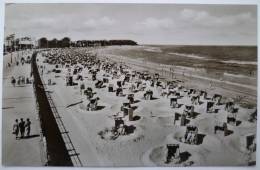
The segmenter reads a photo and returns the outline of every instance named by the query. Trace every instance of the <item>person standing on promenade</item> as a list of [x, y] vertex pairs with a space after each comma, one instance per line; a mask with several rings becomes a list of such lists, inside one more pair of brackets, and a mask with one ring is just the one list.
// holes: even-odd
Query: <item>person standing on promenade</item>
[[21, 137], [19, 138], [24, 138], [25, 127], [25, 123], [23, 119], [23, 118], [20, 119], [19, 128]]
[[19, 130], [19, 126], [18, 119], [15, 119], [15, 122], [13, 126], [13, 134], [15, 134], [17, 140], [18, 138]]
[[17, 80], [13, 77], [11, 78], [11, 82], [13, 85], [13, 87], [15, 87], [16, 81]]
[[27, 120], [25, 124], [26, 132], [26, 136], [29, 137], [30, 135], [31, 126], [31, 122], [29, 118], [27, 118]]

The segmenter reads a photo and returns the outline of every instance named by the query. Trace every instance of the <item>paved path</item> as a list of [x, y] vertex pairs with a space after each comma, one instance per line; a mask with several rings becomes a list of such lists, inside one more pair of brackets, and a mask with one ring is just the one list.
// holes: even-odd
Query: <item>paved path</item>
[[[4, 56], [3, 73], [3, 91], [2, 114], [2, 164], [5, 166], [42, 166], [40, 147], [40, 138], [39, 136], [40, 132], [39, 123], [37, 119], [37, 115], [35, 99], [34, 93], [32, 84], [19, 87], [13, 87], [10, 82], [11, 76], [17, 77], [22, 75], [26, 77], [30, 75], [31, 68], [30, 64], [21, 65], [17, 66], [13, 65], [11, 68], [7, 68], [5, 63], [10, 62], [10, 56]], [[16, 140], [14, 135], [12, 133], [12, 128], [14, 121], [16, 119], [25, 118], [23, 119], [30, 118], [32, 123], [31, 128], [31, 138]]]

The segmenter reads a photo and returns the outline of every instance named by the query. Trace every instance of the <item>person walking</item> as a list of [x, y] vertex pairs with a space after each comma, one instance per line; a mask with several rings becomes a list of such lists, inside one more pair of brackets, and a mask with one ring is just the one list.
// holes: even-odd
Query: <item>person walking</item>
[[21, 77], [19, 76], [18, 78], [17, 85], [20, 86], [21, 82]]
[[26, 132], [26, 136], [29, 137], [30, 135], [31, 126], [31, 122], [29, 118], [27, 118], [27, 120], [25, 124]]
[[19, 138], [24, 138], [25, 127], [25, 123], [23, 119], [23, 118], [20, 119], [19, 128], [21, 137]]
[[17, 80], [13, 77], [11, 78], [11, 82], [13, 86], [14, 87], [15, 87], [16, 81]]
[[19, 130], [19, 126], [18, 119], [15, 119], [15, 122], [13, 126], [13, 135], [14, 133], [17, 140], [18, 138]]

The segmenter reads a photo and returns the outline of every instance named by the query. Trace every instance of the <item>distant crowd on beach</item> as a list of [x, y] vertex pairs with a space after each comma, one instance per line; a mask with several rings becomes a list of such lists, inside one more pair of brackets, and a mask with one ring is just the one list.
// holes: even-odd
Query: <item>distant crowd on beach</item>
[[[25, 122], [23, 118], [21, 118], [19, 123], [18, 119], [15, 119], [15, 122], [13, 126], [13, 134], [14, 134], [16, 139], [21, 139], [30, 137], [31, 127], [31, 122], [29, 118], [25, 119], [27, 120]], [[19, 136], [20, 133], [20, 138]]]

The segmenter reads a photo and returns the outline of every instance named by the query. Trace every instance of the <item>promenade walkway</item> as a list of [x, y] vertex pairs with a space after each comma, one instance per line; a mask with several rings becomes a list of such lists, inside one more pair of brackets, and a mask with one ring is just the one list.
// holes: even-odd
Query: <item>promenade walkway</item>
[[[13, 54], [12, 59], [12, 67], [6, 67], [6, 64], [11, 62], [11, 55], [9, 54], [3, 57], [3, 72], [2, 95], [2, 164], [5, 166], [42, 166], [41, 154], [40, 145], [40, 131], [38, 117], [36, 108], [35, 97], [32, 84], [28, 84], [21, 86], [17, 87], [13, 87], [11, 83], [11, 78], [12, 76], [16, 77], [21, 76], [29, 77], [31, 70], [31, 65], [27, 64], [16, 66], [14, 61], [17, 60], [23, 55], [21, 51], [18, 58], [17, 53]], [[30, 117], [31, 123], [31, 135], [29, 138], [16, 140], [14, 134], [12, 134], [12, 130], [15, 119], [19, 119], [22, 118], [26, 119]], [[26, 57], [32, 53], [23, 53]]]

